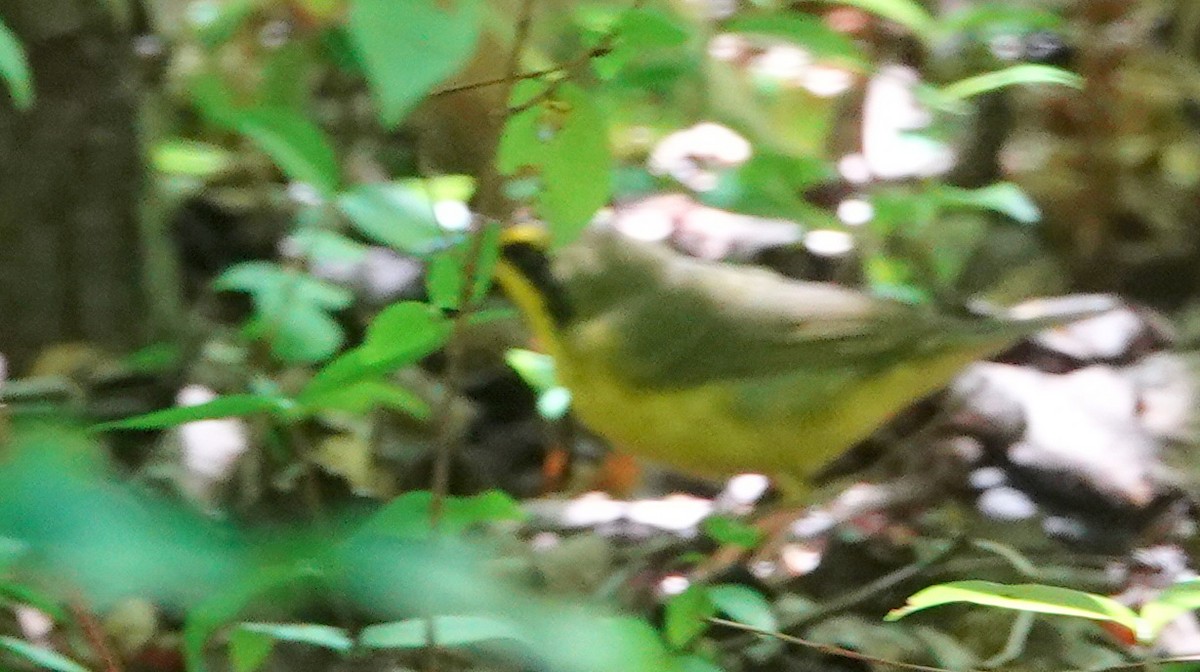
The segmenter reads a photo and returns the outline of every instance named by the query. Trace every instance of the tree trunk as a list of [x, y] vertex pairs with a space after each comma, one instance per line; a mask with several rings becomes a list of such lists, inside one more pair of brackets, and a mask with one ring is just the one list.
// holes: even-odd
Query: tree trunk
[[149, 334], [137, 215], [142, 173], [137, 128], [138, 74], [130, 36], [117, 28], [104, 3], [91, 0], [0, 0], [0, 15], [22, 40], [30, 61], [36, 92], [34, 108], [23, 113], [14, 109], [7, 94], [0, 95], [0, 349], [18, 376], [44, 346], [67, 342], [83, 342], [119, 353], [143, 344]]

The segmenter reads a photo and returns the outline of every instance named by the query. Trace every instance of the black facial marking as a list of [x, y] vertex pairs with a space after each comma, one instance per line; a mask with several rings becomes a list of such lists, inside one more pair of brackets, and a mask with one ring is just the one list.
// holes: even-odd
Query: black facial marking
[[549, 259], [542, 248], [527, 242], [514, 242], [503, 245], [502, 258], [520, 272], [543, 294], [549, 316], [556, 326], [565, 327], [573, 317], [573, 312], [561, 283], [553, 276]]

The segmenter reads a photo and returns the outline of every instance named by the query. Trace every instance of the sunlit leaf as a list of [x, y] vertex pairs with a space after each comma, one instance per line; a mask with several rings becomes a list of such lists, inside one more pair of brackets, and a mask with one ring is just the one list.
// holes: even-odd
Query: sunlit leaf
[[20, 110], [27, 110], [32, 107], [34, 100], [34, 88], [26, 55], [17, 37], [4, 22], [0, 20], [0, 78], [4, 78], [15, 106]]
[[434, 616], [432, 631], [426, 619], [414, 619], [370, 626], [361, 631], [360, 641], [363, 646], [371, 648], [418, 648], [428, 645], [431, 631], [438, 646], [449, 647], [464, 646], [492, 640], [503, 639], [523, 641], [518, 629], [511, 622], [489, 617], [464, 615], [460, 616]]
[[410, 178], [398, 182], [403, 187], [413, 189], [419, 189], [435, 202], [450, 201], [466, 202], [471, 199], [475, 191], [475, 179], [468, 175], [438, 175], [425, 178]]
[[236, 163], [236, 158], [232, 153], [220, 147], [207, 143], [177, 138], [162, 141], [156, 144], [151, 151], [151, 163], [156, 170], [162, 173], [200, 178], [207, 178], [229, 171]]
[[332, 626], [317, 624], [258, 623], [242, 623], [239, 629], [244, 631], [261, 634], [276, 640], [309, 644], [341, 652], [348, 651], [353, 645], [353, 641], [345, 630]]
[[1010, 585], [976, 580], [969, 580], [936, 585], [922, 590], [909, 597], [905, 605], [888, 613], [887, 620], [896, 620], [914, 612], [936, 606], [954, 603], [965, 603], [1038, 613], [1074, 616], [1096, 620], [1113, 621], [1136, 631], [1139, 619], [1133, 611], [1112, 599], [1102, 596], [1060, 587], [1035, 584]]
[[48, 648], [36, 645], [23, 640], [7, 636], [0, 636], [0, 648], [22, 657], [38, 666], [59, 672], [90, 672], [87, 668], [72, 660]]
[[1083, 88], [1083, 78], [1076, 74], [1053, 66], [1038, 64], [1019, 64], [1000, 70], [972, 76], [944, 86], [938, 89], [938, 96], [948, 101], [961, 101], [1009, 86], [1037, 84], [1059, 85], [1079, 89]]
[[473, 51], [479, 34], [480, 3], [475, 0], [457, 0], [453, 2], [434, 0], [352, 0], [349, 14], [348, 33], [363, 62], [372, 94], [376, 101], [381, 122], [389, 129], [402, 121], [409, 112], [435, 85], [460, 68]]
[[360, 186], [340, 196], [337, 201], [337, 207], [350, 221], [357, 230], [372, 240], [403, 253], [424, 256], [440, 246], [445, 237], [436, 220], [433, 203], [426, 192], [416, 184], [376, 184]]
[[1035, 223], [1041, 219], [1040, 210], [1028, 195], [1016, 184], [1003, 182], [976, 189], [963, 189], [951, 187], [942, 187], [936, 190], [934, 197], [947, 205], [973, 208], [994, 211], [1026, 224]]
[[369, 251], [368, 247], [333, 230], [311, 227], [301, 229], [292, 234], [291, 239], [305, 257], [332, 264], [358, 264], [364, 260]]
[[283, 398], [268, 396], [243, 394], [218, 397], [212, 401], [191, 406], [181, 406], [157, 411], [120, 420], [102, 423], [93, 426], [93, 431], [104, 431], [120, 429], [161, 429], [195, 421], [283, 411], [290, 403]]
[[1165, 627], [1183, 614], [1200, 608], [1200, 580], [1190, 580], [1177, 583], [1168, 587], [1142, 607], [1136, 632], [1139, 642], [1152, 642]]
[[541, 392], [558, 386], [553, 357], [545, 354], [523, 349], [510, 349], [505, 354], [505, 362], [518, 373], [524, 381], [536, 390]]
[[288, 109], [251, 109], [238, 111], [231, 120], [234, 128], [247, 137], [273, 160], [280, 170], [292, 180], [310, 185], [327, 198], [336, 192], [340, 183], [340, 168], [332, 146], [322, 130], [297, 111]]

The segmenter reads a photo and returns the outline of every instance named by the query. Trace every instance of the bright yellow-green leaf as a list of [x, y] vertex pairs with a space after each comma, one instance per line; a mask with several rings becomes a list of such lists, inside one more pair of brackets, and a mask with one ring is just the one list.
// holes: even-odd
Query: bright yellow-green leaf
[[34, 99], [34, 92], [32, 79], [26, 55], [17, 37], [4, 22], [0, 20], [0, 78], [4, 79], [7, 84], [14, 103], [18, 110], [26, 110], [33, 106]]
[[1036, 584], [1009, 585], [985, 581], [969, 580], [937, 585], [924, 589], [909, 597], [905, 606], [888, 613], [887, 620], [896, 620], [914, 612], [936, 606], [954, 603], [968, 603], [999, 608], [1049, 614], [1073, 616], [1090, 619], [1116, 622], [1136, 631], [1138, 626], [1138, 617], [1131, 609], [1109, 598], [1085, 592], [1059, 587]]
[[1020, 64], [1003, 69], [966, 78], [942, 87], [938, 91], [939, 97], [951, 101], [961, 101], [1002, 88], [1015, 85], [1042, 84], [1060, 85], [1078, 89], [1083, 88], [1083, 79], [1079, 75], [1056, 67], [1039, 64]]

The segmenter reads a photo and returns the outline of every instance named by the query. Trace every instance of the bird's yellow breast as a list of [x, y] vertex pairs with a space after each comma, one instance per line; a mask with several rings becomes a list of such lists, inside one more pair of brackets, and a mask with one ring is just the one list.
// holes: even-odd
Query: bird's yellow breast
[[909, 403], [941, 387], [960, 368], [974, 358], [971, 354], [958, 355], [902, 364], [855, 381], [823, 399], [813, 399], [798, 375], [791, 386], [786, 372], [769, 384], [778, 393], [765, 399], [761, 392], [765, 381], [725, 381], [674, 390], [645, 390], [627, 384], [600, 363], [600, 358], [559, 356], [561, 381], [572, 390], [575, 412], [586, 424], [633, 454], [684, 469], [711, 475], [727, 475], [747, 470], [802, 479], [849, 447], [862, 440]]

